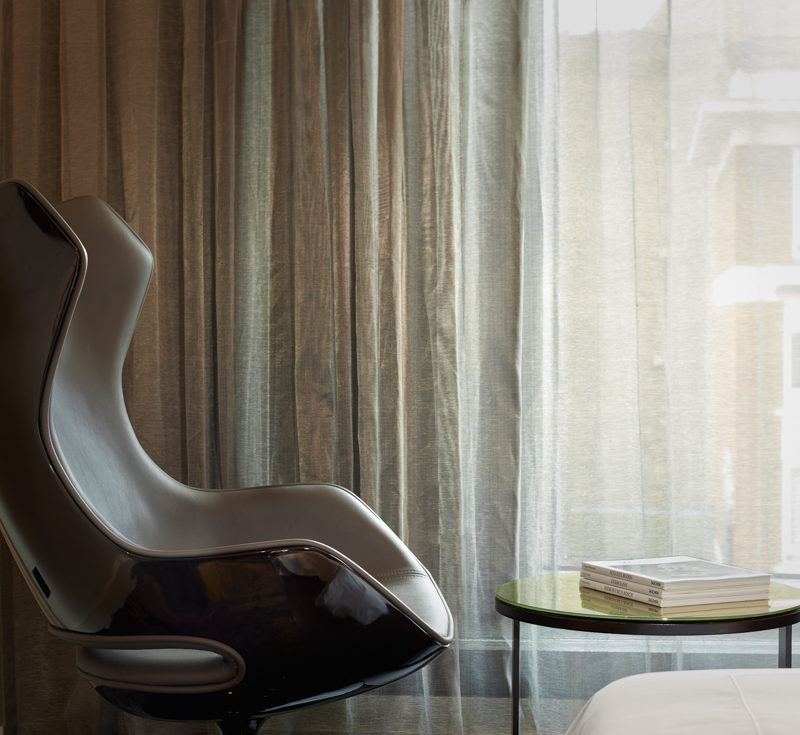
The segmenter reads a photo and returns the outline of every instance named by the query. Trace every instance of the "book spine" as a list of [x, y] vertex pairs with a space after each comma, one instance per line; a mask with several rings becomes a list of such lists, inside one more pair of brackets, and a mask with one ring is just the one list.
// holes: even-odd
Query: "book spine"
[[[645, 612], [651, 614], [663, 614], [663, 608], [651, 605], [646, 605], [638, 601], [614, 594], [604, 593], [587, 589], [584, 595], [591, 595], [589, 605], [592, 609], [609, 614], [621, 614], [628, 615]], [[593, 595], [597, 595], [596, 599]]]
[[657, 607], [661, 607], [663, 602], [661, 598], [613, 585], [594, 581], [582, 576], [580, 580], [581, 586], [615, 595], [621, 597], [646, 603]]
[[597, 566], [588, 562], [582, 562], [582, 569], [588, 572], [610, 576], [624, 581], [633, 582], [650, 587], [663, 589], [664, 586], [662, 582], [640, 575], [609, 568]]
[[664, 593], [663, 588], [654, 587], [603, 574], [585, 571], [582, 571], [582, 576], [587, 579], [595, 582], [609, 585], [641, 593], [655, 597], [662, 597]]

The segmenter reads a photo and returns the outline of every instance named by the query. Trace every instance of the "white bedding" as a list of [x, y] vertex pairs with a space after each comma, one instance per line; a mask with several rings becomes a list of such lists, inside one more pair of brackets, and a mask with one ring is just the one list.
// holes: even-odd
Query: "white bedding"
[[612, 682], [590, 698], [568, 729], [567, 735], [800, 735], [800, 669], [745, 669], [735, 670], [672, 671], [635, 675]]

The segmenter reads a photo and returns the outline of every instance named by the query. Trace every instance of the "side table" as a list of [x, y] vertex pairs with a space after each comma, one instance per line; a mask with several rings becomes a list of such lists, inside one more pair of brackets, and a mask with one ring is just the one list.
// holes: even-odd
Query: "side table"
[[770, 597], [762, 605], [737, 608], [723, 607], [718, 610], [705, 610], [672, 614], [621, 598], [580, 589], [578, 572], [565, 572], [510, 581], [497, 588], [494, 603], [498, 613], [513, 620], [512, 699], [512, 735], [519, 735], [520, 677], [520, 622], [561, 629], [618, 634], [670, 636], [727, 634], [779, 629], [778, 666], [791, 667], [792, 625], [800, 620], [800, 589], [773, 582], [770, 589]]

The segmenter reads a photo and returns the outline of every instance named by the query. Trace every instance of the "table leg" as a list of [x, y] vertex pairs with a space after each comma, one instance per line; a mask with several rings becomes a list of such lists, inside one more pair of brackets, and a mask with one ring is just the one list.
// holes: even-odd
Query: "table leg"
[[792, 668], [792, 625], [788, 625], [779, 629], [779, 667], [784, 668]]
[[516, 618], [513, 622], [513, 643], [512, 666], [512, 735], [519, 735], [520, 713], [520, 623]]

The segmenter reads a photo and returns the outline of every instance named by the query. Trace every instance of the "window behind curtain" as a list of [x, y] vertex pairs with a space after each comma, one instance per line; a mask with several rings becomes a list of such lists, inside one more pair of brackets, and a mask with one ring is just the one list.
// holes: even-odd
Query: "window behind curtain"
[[562, 422], [561, 561], [567, 567], [590, 555], [611, 557], [636, 553], [689, 553], [779, 572], [800, 572], [800, 404], [798, 356], [800, 320], [800, 6], [788, 0], [720, 2], [593, 0], [561, 0], [558, 4], [558, 207], [559, 379]]

